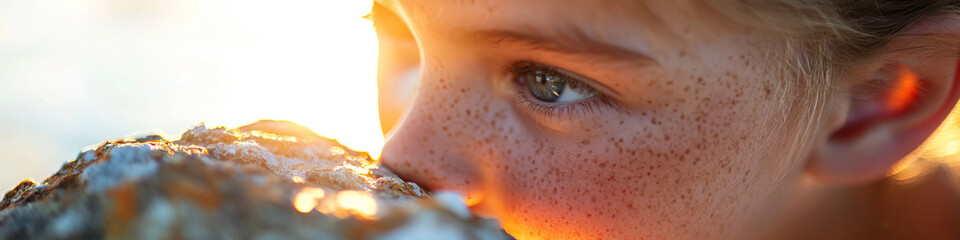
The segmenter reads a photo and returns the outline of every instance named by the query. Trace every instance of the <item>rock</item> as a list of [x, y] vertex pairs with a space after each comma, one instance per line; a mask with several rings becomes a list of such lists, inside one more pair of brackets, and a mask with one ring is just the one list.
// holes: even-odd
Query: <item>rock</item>
[[5, 194], [0, 204], [0, 239], [268, 239], [512, 239], [492, 220], [472, 216], [457, 196], [442, 192], [437, 199], [413, 183], [404, 181], [366, 154], [352, 150], [331, 139], [324, 138], [301, 126], [289, 122], [269, 121], [231, 130], [222, 127], [211, 128], [201, 125], [183, 133], [179, 140], [171, 141], [155, 135], [106, 142], [83, 152], [41, 183], [25, 180]]

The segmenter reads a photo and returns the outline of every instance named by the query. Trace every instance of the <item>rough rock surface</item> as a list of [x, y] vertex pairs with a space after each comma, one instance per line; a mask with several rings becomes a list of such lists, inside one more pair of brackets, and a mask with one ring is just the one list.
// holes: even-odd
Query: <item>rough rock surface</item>
[[199, 126], [182, 134], [179, 140], [169, 141], [158, 135], [105, 142], [94, 149], [81, 152], [77, 158], [64, 164], [60, 170], [40, 183], [26, 180], [5, 194], [0, 205], [0, 239], [225, 239], [510, 239], [493, 221], [472, 216], [458, 196], [444, 193], [431, 195], [413, 183], [405, 182], [364, 153], [351, 150], [330, 139], [319, 136], [301, 126], [286, 122], [268, 121], [232, 130]]

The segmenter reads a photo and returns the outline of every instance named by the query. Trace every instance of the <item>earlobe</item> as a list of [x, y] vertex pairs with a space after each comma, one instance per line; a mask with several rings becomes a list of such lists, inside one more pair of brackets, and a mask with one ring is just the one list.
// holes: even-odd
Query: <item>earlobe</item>
[[837, 102], [844, 105], [839, 114], [846, 120], [831, 129], [829, 135], [820, 141], [809, 162], [807, 172], [816, 179], [829, 184], [850, 185], [870, 182], [883, 178], [901, 160], [910, 155], [928, 138], [952, 110], [960, 97], [957, 73], [960, 67], [956, 57], [934, 57], [918, 53], [902, 55], [879, 68], [871, 78], [844, 90], [847, 94]]

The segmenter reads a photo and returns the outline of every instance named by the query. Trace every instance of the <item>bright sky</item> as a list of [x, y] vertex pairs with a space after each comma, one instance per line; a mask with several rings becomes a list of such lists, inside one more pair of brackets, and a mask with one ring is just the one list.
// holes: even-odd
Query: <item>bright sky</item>
[[236, 0], [32, 0], [28, 1], [0, 1], [0, 189], [8, 189], [24, 178], [40, 180], [56, 171], [63, 162], [74, 158], [83, 147], [136, 132], [159, 130], [173, 136], [198, 123], [234, 127], [264, 118], [290, 120], [304, 125], [323, 135], [337, 139], [349, 147], [378, 156], [383, 142], [377, 116], [376, 68], [377, 42], [371, 23], [361, 18], [370, 8], [371, 1], [276, 0], [272, 1]]

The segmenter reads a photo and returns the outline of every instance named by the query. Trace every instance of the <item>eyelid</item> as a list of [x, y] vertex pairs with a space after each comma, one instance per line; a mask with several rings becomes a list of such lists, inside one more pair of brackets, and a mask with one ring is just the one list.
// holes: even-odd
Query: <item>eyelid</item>
[[[511, 63], [504, 72], [510, 73], [516, 93], [516, 106], [541, 125], [555, 130], [568, 129], [575, 126], [567, 124], [577, 121], [592, 119], [598, 114], [602, 114], [606, 110], [619, 111], [619, 106], [603, 93], [597, 90], [595, 82], [581, 75], [565, 75], [572, 73], [540, 62], [527, 61]], [[529, 90], [526, 81], [520, 81], [519, 74], [525, 72], [538, 70], [552, 72], [556, 74], [562, 74], [571, 81], [577, 82], [584, 87], [596, 92], [594, 96], [576, 101], [559, 103], [555, 102], [544, 102], [537, 99]]]
[[613, 96], [617, 97], [621, 96], [617, 92], [601, 83], [588, 77], [560, 68], [553, 68], [557, 72], [568, 76], [589, 86], [601, 94], [607, 96]]
[[527, 61], [523, 64], [526, 64], [532, 67], [538, 67], [548, 69], [567, 76], [597, 91], [601, 95], [608, 97], [618, 98], [621, 96], [619, 93], [596, 80], [574, 72], [550, 65], [533, 61]]

